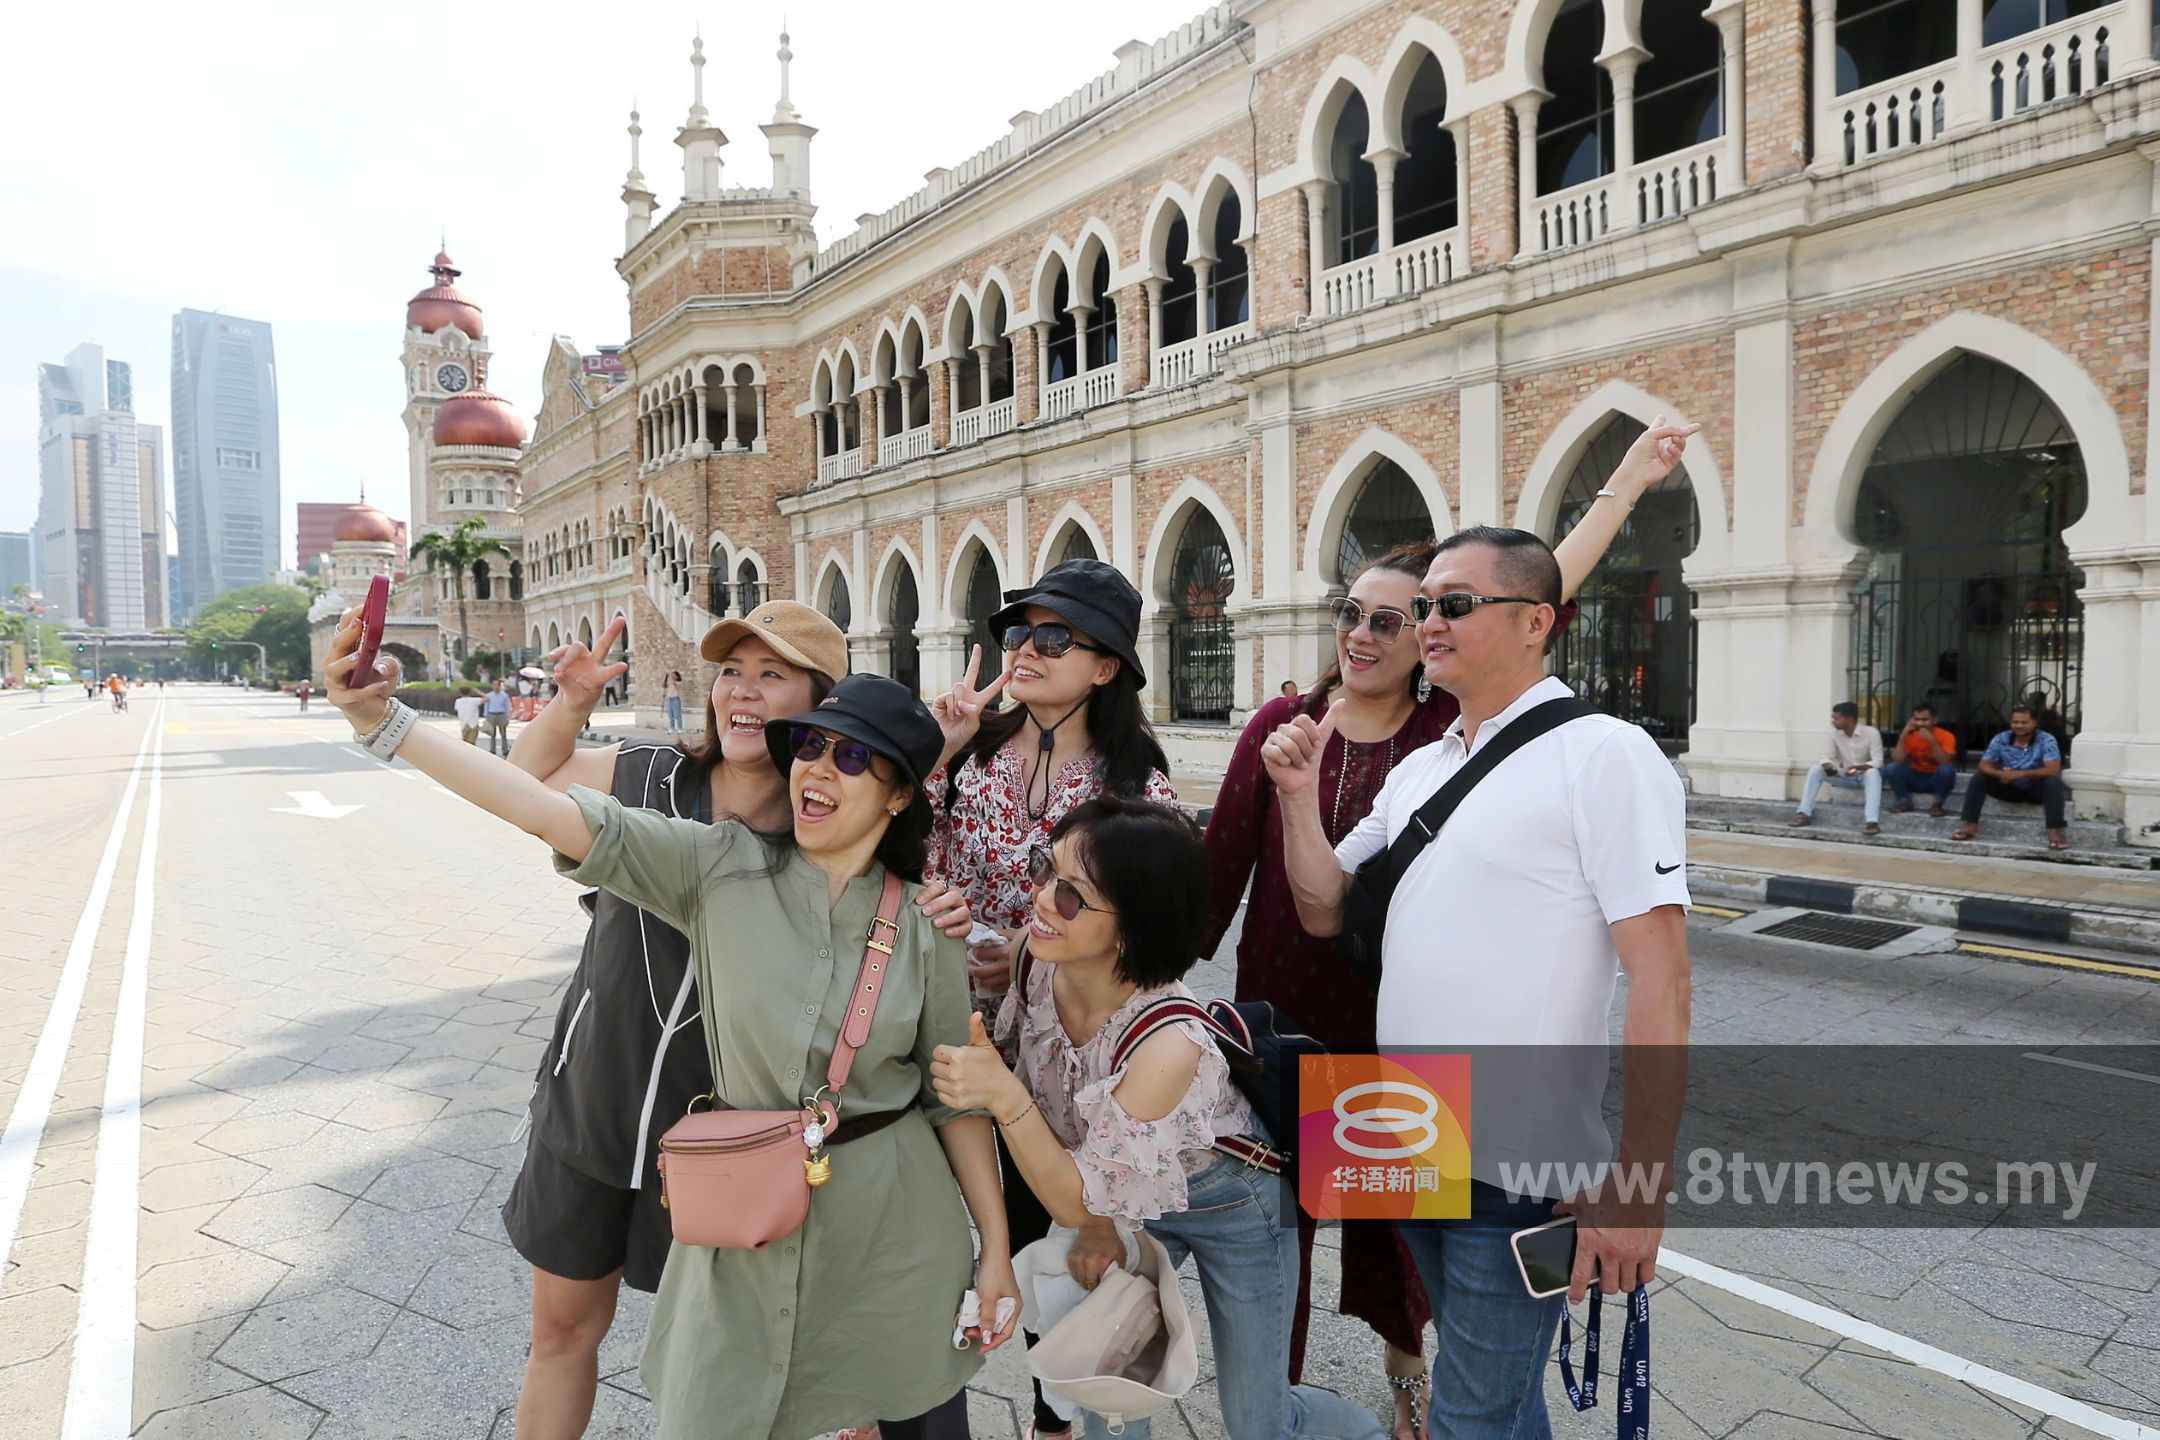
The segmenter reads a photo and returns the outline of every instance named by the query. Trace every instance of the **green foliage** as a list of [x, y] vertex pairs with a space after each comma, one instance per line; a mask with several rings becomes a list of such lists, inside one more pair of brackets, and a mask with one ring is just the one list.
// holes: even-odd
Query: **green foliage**
[[422, 535], [412, 544], [411, 553], [415, 560], [425, 559], [429, 571], [448, 570], [459, 609], [460, 655], [470, 654], [466, 582], [477, 562], [495, 555], [511, 560], [510, 552], [499, 542], [484, 537], [486, 522], [481, 516], [471, 516], [446, 531], [432, 531]]
[[311, 665], [306, 614], [310, 599], [305, 592], [289, 586], [265, 584], [229, 592], [204, 604], [185, 629], [187, 659], [200, 663], [234, 658], [248, 674], [260, 667], [253, 645], [261, 645], [272, 673], [304, 676]]
[[471, 654], [462, 662], [461, 671], [466, 680], [478, 683], [479, 672], [484, 668], [491, 677], [503, 677], [509, 674], [510, 656], [503, 651], [480, 650]]

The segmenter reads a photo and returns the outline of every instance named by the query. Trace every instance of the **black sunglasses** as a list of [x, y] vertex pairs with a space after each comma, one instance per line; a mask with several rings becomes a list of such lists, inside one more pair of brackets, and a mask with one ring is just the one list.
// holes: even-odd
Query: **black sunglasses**
[[859, 776], [869, 769], [874, 752], [870, 746], [858, 740], [831, 737], [819, 730], [808, 726], [796, 726], [791, 728], [790, 737], [795, 759], [805, 763], [814, 763], [831, 747], [836, 768], [844, 775]]
[[1017, 651], [1032, 638], [1036, 651], [1046, 658], [1059, 658], [1076, 648], [1098, 653], [1108, 653], [1103, 648], [1077, 639], [1070, 626], [1059, 622], [1043, 622], [1033, 625], [1018, 623], [1007, 627], [1002, 634], [1002, 648], [1008, 652]]
[[1061, 918], [1068, 922], [1075, 921], [1083, 910], [1109, 915], [1117, 913], [1086, 900], [1074, 885], [1056, 874], [1048, 850], [1038, 848], [1032, 852], [1029, 867], [1030, 884], [1038, 890], [1047, 884], [1051, 887], [1051, 904]]
[[1335, 628], [1344, 635], [1353, 634], [1362, 623], [1367, 625], [1374, 639], [1383, 644], [1392, 644], [1398, 639], [1409, 616], [1394, 607], [1377, 607], [1369, 612], [1356, 600], [1341, 596], [1333, 601], [1331, 607]]
[[1437, 611], [1443, 617], [1452, 621], [1458, 621], [1469, 617], [1477, 606], [1495, 604], [1540, 604], [1544, 602], [1524, 597], [1510, 597], [1477, 595], [1464, 592], [1450, 592], [1437, 597], [1418, 595], [1413, 597], [1411, 603], [1413, 618], [1421, 623]]

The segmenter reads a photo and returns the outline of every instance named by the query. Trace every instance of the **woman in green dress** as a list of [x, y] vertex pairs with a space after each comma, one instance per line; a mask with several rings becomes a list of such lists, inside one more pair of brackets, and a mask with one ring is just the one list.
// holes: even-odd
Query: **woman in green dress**
[[[914, 906], [904, 906], [873, 1029], [855, 1059], [827, 1183], [816, 1190], [803, 1229], [755, 1251], [672, 1246], [656, 1300], [641, 1371], [665, 1438], [797, 1440], [887, 1416], [917, 1416], [949, 1406], [981, 1364], [979, 1351], [951, 1345], [953, 1320], [971, 1284], [988, 1318], [1016, 1291], [989, 1120], [938, 1104], [928, 1070], [937, 1045], [967, 1043], [969, 1006], [963, 949]], [[359, 625], [349, 614], [331, 643], [328, 694], [372, 754], [399, 754], [445, 788], [552, 845], [559, 871], [643, 907], [690, 937], [721, 1103], [743, 1109], [793, 1109], [820, 1084], [834, 1046], [887, 870], [919, 884], [929, 812], [920, 781], [938, 762], [943, 735], [922, 703], [892, 680], [866, 674], [843, 680], [814, 712], [769, 723], [767, 745], [788, 773], [793, 837], [770, 841], [736, 821], [709, 826], [630, 807], [583, 786], [561, 795], [519, 769], [413, 721], [413, 711], [389, 697], [395, 679], [353, 676]], [[847, 1119], [897, 1111], [901, 1118], [849, 1142]], [[983, 1324], [983, 1351], [1005, 1341], [1017, 1318]], [[982, 1240], [979, 1258], [968, 1229], [971, 1213]]]

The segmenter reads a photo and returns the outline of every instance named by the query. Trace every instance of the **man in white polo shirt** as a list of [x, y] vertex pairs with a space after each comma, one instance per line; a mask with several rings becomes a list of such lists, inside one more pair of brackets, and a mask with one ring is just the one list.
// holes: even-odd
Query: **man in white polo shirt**
[[[1551, 1218], [1556, 1200], [1580, 1216], [1573, 1298], [1580, 1301], [1591, 1280], [1616, 1293], [1654, 1278], [1663, 1208], [1631, 1208], [1629, 1229], [1595, 1222], [1613, 1212], [1557, 1195], [1513, 1195], [1499, 1187], [1497, 1159], [1607, 1157], [1601, 1102], [1616, 967], [1630, 977], [1625, 1022], [1627, 1100], [1617, 1160], [1622, 1167], [1671, 1166], [1689, 1021], [1683, 790], [1671, 764], [1638, 726], [1591, 714], [1542, 733], [1488, 772], [1401, 877], [1388, 906], [1377, 1030], [1379, 1047], [1541, 1047], [1509, 1053], [1551, 1069], [1531, 1085], [1493, 1085], [1473, 1058], [1473, 1177], [1469, 1220], [1404, 1226], [1403, 1234], [1430, 1292], [1438, 1334], [1430, 1437], [1549, 1437], [1542, 1379], [1563, 1301], [1528, 1297], [1509, 1246], [1509, 1234]], [[1475, 526], [1443, 541], [1413, 604], [1427, 679], [1456, 697], [1463, 715], [1441, 740], [1411, 753], [1389, 775], [1370, 815], [1335, 849], [1322, 828], [1315, 782], [1334, 718], [1299, 717], [1265, 742], [1262, 752], [1280, 794], [1287, 869], [1304, 929], [1315, 935], [1338, 934], [1351, 878], [1469, 758], [1529, 710], [1572, 693], [1543, 666], [1561, 597], [1560, 571], [1547, 544], [1525, 531]]]

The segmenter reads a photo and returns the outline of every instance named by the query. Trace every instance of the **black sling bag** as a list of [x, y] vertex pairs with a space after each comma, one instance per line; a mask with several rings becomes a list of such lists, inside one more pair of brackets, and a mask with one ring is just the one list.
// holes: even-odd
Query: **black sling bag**
[[1432, 841], [1464, 798], [1491, 770], [1524, 745], [1565, 723], [1601, 712], [1584, 700], [1573, 696], [1545, 701], [1508, 723], [1483, 751], [1479, 751], [1415, 812], [1387, 849], [1359, 866], [1344, 894], [1338, 946], [1345, 963], [1359, 979], [1377, 994], [1382, 972], [1382, 942], [1389, 906], [1397, 885], [1424, 848]]

